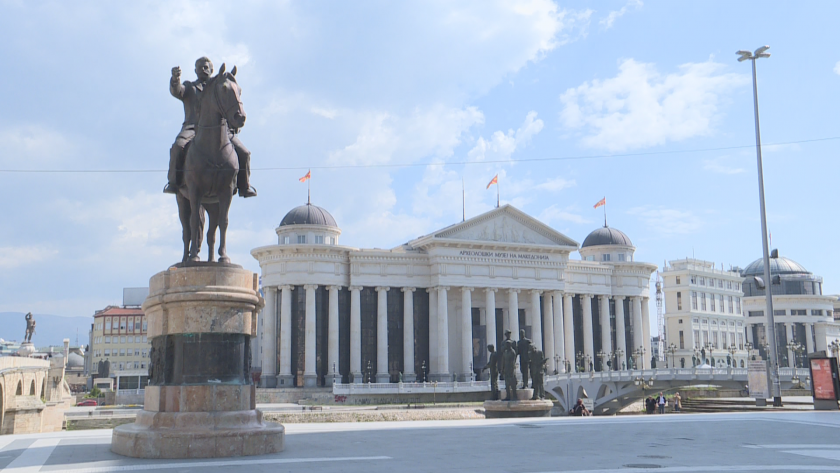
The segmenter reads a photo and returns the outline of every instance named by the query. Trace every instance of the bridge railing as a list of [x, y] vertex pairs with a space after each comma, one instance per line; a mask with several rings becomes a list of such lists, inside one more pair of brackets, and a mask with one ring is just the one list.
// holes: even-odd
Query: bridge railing
[[[466, 381], [462, 382], [391, 383], [333, 384], [333, 393], [337, 395], [366, 394], [394, 394], [405, 393], [409, 394], [426, 393], [450, 393], [471, 392], [490, 391], [490, 381]], [[499, 381], [499, 385], [500, 389], [504, 389], [504, 381]]]
[[50, 361], [27, 357], [9, 356], [0, 357], [0, 370], [27, 368], [50, 368]]

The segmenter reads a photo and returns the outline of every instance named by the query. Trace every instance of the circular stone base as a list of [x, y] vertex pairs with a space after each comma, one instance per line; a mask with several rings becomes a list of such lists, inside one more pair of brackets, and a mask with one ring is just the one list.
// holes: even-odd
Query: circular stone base
[[35, 353], [36, 349], [33, 343], [29, 342], [25, 342], [20, 345], [20, 347], [17, 352], [17, 355], [23, 357], [28, 357]]
[[[518, 388], [515, 392], [516, 396], [516, 400], [521, 401], [530, 400], [533, 396], [534, 391], [533, 388]], [[506, 401], [507, 399], [507, 393], [505, 389], [500, 389], [500, 396], [501, 400]]]
[[484, 401], [485, 418], [508, 418], [531, 417], [549, 417], [554, 402], [547, 400], [525, 400], [521, 401]]
[[111, 449], [114, 453], [135, 458], [174, 459], [227, 457], [271, 454], [284, 451], [284, 428], [280, 423], [263, 422], [261, 412], [256, 410], [219, 412], [153, 412], [144, 410], [139, 413], [134, 424], [127, 424], [116, 427], [113, 431]]

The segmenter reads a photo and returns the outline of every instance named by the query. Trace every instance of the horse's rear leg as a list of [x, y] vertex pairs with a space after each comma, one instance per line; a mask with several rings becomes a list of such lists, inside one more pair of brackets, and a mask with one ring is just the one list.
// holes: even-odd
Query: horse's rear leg
[[228, 215], [233, 193], [228, 193], [224, 192], [219, 194], [218, 215], [219, 237], [220, 242], [219, 249], [219, 263], [230, 263], [230, 259], [227, 255], [226, 250], [226, 233], [228, 225]]
[[190, 226], [191, 234], [190, 261], [200, 261], [199, 255], [202, 237], [202, 224], [201, 220], [203, 219], [201, 201], [201, 195], [200, 190], [190, 187], [189, 191], [190, 207]]
[[215, 237], [218, 226], [218, 222], [219, 208], [218, 204], [205, 204], [204, 207], [208, 215], [208, 229], [207, 233], [208, 257], [209, 262], [215, 262]]

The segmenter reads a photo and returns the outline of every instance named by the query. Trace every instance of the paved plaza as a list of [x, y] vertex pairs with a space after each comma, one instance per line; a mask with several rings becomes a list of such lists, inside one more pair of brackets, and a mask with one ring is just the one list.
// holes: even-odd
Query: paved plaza
[[453, 421], [287, 424], [286, 451], [275, 455], [208, 460], [138, 460], [117, 456], [109, 451], [111, 431], [105, 430], [5, 436], [0, 439], [0, 466], [3, 472], [25, 473], [36, 472], [98, 473], [130, 471], [174, 471], [186, 473], [207, 473], [233, 471], [262, 472], [426, 472], [431, 471], [522, 472], [591, 472], [644, 471], [670, 472], [761, 471], [840, 471], [840, 413], [792, 412], [759, 414], [696, 414], [608, 417]]

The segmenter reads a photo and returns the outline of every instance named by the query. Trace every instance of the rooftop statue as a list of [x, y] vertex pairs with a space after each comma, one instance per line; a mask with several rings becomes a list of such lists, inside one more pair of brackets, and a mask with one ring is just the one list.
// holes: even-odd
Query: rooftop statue
[[250, 153], [235, 135], [245, 125], [246, 115], [240, 97], [240, 89], [236, 80], [236, 67], [226, 73], [224, 63], [216, 76], [212, 76], [213, 66], [209, 58], [203, 57], [196, 61], [197, 80], [180, 83], [180, 67], [173, 68], [169, 92], [184, 103], [185, 120], [170, 153], [169, 181], [163, 192], [176, 194], [184, 244], [183, 262], [200, 261], [199, 253], [202, 242], [206, 211], [209, 221], [207, 235], [208, 261], [214, 262], [215, 231], [219, 228], [219, 263], [230, 263], [226, 250], [226, 233], [228, 225], [228, 215], [233, 195], [237, 192], [243, 197], [254, 197], [257, 192], [249, 185]]

